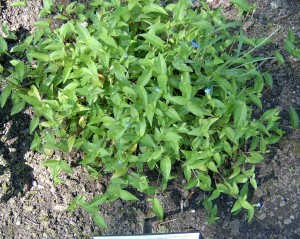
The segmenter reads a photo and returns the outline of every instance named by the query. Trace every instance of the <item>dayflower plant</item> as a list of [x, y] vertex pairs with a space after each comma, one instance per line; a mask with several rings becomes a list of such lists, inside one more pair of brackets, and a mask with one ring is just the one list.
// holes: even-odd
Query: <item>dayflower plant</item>
[[[264, 39], [250, 39], [239, 32], [240, 22], [227, 22], [218, 10], [212, 11], [204, 2], [199, 10], [192, 10], [192, 1], [182, 0], [163, 7], [155, 0], [116, 1], [92, 0], [88, 5], [72, 2], [57, 18], [66, 21], [57, 29], [50, 29], [50, 20], [36, 22], [37, 31], [9, 51], [21, 57], [10, 61], [11, 67], [2, 73], [6, 86], [1, 94], [0, 101], [2, 107], [10, 95], [13, 105], [12, 114], [16, 114], [30, 104], [35, 114], [30, 125], [30, 132], [35, 136], [30, 148], [51, 155], [55, 149], [67, 152], [74, 150], [83, 150], [84, 157], [81, 162], [92, 176], [100, 178], [103, 172], [111, 179], [106, 191], [87, 202], [84, 196], [78, 195], [68, 209], [74, 209], [79, 206], [86, 210], [95, 220], [98, 225], [105, 227], [105, 223], [99, 212], [99, 205], [119, 199], [126, 200], [139, 200], [126, 189], [132, 188], [146, 195], [152, 203], [153, 211], [163, 219], [163, 208], [157, 197], [157, 192], [165, 189], [174, 177], [183, 174], [187, 182], [185, 186], [186, 190], [197, 187], [207, 192], [208, 197], [202, 201], [211, 222], [217, 219], [217, 207], [214, 201], [222, 194], [231, 195], [236, 201], [232, 209], [233, 214], [247, 209], [249, 222], [253, 217], [255, 204], [251, 204], [248, 195], [248, 187], [258, 188], [255, 176], [255, 165], [263, 160], [263, 155], [268, 152], [267, 145], [276, 143], [283, 133], [278, 127], [278, 109], [271, 109], [263, 113], [256, 121], [251, 121], [254, 108], [262, 109], [261, 95], [266, 83], [270, 85], [272, 75], [259, 72], [257, 65], [265, 58], [251, 56], [252, 50], [268, 41]], [[73, 173], [64, 160], [52, 160], [44, 163], [54, 170], [54, 181], [59, 182], [58, 174], [62, 171]], [[147, 177], [148, 170], [155, 170], [159, 183], [150, 181]], [[0, 37], [0, 53], [7, 53], [8, 47], [4, 39]], [[181, 170], [172, 170], [176, 164]], [[246, 53], [241, 50], [251, 48]]]

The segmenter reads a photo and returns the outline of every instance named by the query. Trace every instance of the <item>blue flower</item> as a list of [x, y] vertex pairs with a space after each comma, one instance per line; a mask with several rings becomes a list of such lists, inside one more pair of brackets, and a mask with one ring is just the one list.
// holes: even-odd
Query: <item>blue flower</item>
[[156, 86], [155, 89], [156, 92], [159, 92], [160, 91], [159, 87]]
[[126, 54], [125, 52], [123, 55], [124, 58], [127, 58], [128, 56], [127, 52]]
[[126, 122], [126, 128], [128, 129], [130, 127], [130, 123], [128, 122]]
[[55, 131], [58, 129], [57, 126], [54, 126], [53, 129]]
[[123, 163], [119, 161], [118, 163], [117, 161], [117, 166], [119, 166]]
[[194, 3], [194, 0], [189, 0], [193, 3]]
[[198, 48], [200, 46], [194, 41], [189, 42], [191, 43], [194, 48]]
[[257, 208], [262, 208], [263, 207], [263, 203], [262, 202], [258, 202], [256, 205]]
[[211, 88], [207, 88], [204, 90], [206, 94], [210, 94], [211, 92]]

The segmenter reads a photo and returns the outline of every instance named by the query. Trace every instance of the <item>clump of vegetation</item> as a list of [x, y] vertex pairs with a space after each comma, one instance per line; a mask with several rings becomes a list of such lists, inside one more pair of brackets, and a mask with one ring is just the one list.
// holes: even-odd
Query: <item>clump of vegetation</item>
[[[235, 214], [246, 208], [249, 220], [253, 218], [255, 204], [250, 203], [247, 198], [249, 185], [256, 190], [255, 165], [263, 160], [268, 145], [276, 143], [284, 133], [279, 127], [278, 108], [271, 109], [254, 118], [253, 111], [257, 108], [262, 109], [261, 95], [264, 88], [273, 86], [271, 74], [259, 72], [258, 66], [265, 58], [251, 56], [254, 50], [267, 43], [269, 39], [249, 39], [239, 29], [241, 22], [227, 22], [218, 9], [213, 11], [204, 2], [199, 10], [193, 10], [191, 1], [181, 0], [163, 7], [155, 0], [110, 1], [93, 0], [87, 5], [74, 2], [65, 7], [59, 6], [60, 12], [55, 18], [65, 21], [58, 29], [51, 29], [50, 20], [36, 22], [37, 31], [8, 51], [7, 42], [0, 36], [0, 54], [12, 57], [9, 67], [1, 68], [2, 80], [6, 85], [1, 94], [0, 101], [2, 108], [10, 96], [13, 106], [11, 114], [19, 113], [27, 105], [31, 105], [35, 115], [30, 124], [30, 132], [35, 136], [30, 148], [51, 156], [55, 149], [68, 152], [74, 149], [83, 151], [84, 157], [80, 163], [86, 167], [88, 173], [94, 177], [110, 177], [110, 183], [106, 191], [89, 202], [81, 195], [77, 196], [70, 206], [70, 210], [80, 206], [88, 212], [99, 226], [107, 227], [99, 211], [101, 203], [108, 203], [120, 198], [124, 200], [139, 200], [127, 188], [132, 188], [147, 195], [157, 216], [163, 219], [163, 208], [156, 196], [157, 191], [166, 189], [168, 182], [182, 173], [187, 181], [186, 190], [196, 187], [208, 192], [208, 197], [202, 202], [208, 213], [210, 223], [217, 219], [217, 207], [213, 202], [222, 194], [227, 194], [237, 199], [231, 211]], [[44, 165], [52, 168], [54, 183], [60, 183], [59, 172], [72, 173], [72, 168], [63, 160], [47, 160]], [[149, 170], [157, 171], [159, 184], [150, 182], [145, 173]], [[52, 5], [48, 3], [44, 13], [51, 12]], [[172, 170], [176, 164], [182, 170], [178, 171]]]

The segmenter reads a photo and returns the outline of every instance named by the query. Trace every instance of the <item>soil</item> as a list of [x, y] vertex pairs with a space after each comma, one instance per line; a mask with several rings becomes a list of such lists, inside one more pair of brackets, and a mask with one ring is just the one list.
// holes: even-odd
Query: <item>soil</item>
[[[266, 109], [276, 107], [280, 107], [282, 119], [281, 124], [286, 133], [283, 139], [274, 146], [270, 148], [272, 152], [257, 168], [258, 189], [254, 192], [251, 199], [251, 203], [259, 203], [263, 206], [256, 211], [254, 220], [248, 225], [246, 213], [242, 213], [236, 216], [230, 215], [230, 207], [233, 203], [230, 198], [222, 197], [218, 205], [220, 218], [213, 226], [205, 222], [206, 214], [200, 203], [204, 195], [202, 191], [183, 192], [184, 179], [177, 178], [160, 197], [166, 212], [166, 217], [164, 221], [153, 220], [153, 232], [180, 232], [192, 229], [200, 230], [205, 238], [300, 238], [300, 130], [290, 130], [288, 111], [291, 105], [300, 113], [300, 61], [287, 55], [283, 49], [283, 40], [287, 35], [288, 29], [293, 29], [297, 37], [300, 38], [300, 2], [296, 0], [251, 0], [259, 6], [254, 13], [247, 16], [245, 20], [244, 29], [245, 34], [258, 37], [267, 37], [280, 26], [280, 30], [274, 35], [274, 43], [270, 47], [266, 47], [257, 53], [266, 56], [275, 48], [280, 49], [288, 61], [282, 67], [275, 67], [270, 63], [263, 66], [263, 70], [270, 70], [274, 79], [274, 87], [264, 92], [263, 101]], [[134, 203], [119, 200], [109, 205], [102, 205], [101, 211], [109, 226], [107, 230], [99, 229], [87, 214], [79, 209], [73, 213], [65, 210], [73, 197], [79, 194], [85, 195], [88, 199], [102, 192], [105, 182], [92, 179], [87, 177], [84, 168], [77, 166], [73, 176], [62, 175], [63, 184], [54, 187], [50, 171], [40, 164], [48, 158], [36, 152], [29, 151], [32, 138], [28, 130], [31, 116], [31, 110], [27, 109], [15, 116], [10, 116], [11, 105], [7, 104], [0, 112], [0, 216], [0, 238], [90, 238], [94, 235], [107, 234], [138, 234], [143, 232], [143, 220], [151, 215], [147, 214], [147, 202], [143, 200]], [[30, 32], [34, 30], [33, 23], [39, 18], [39, 14], [42, 4], [40, 0], [27, 0], [27, 7], [17, 8], [9, 7], [13, 0], [0, 1], [0, 23], [6, 22], [10, 29], [20, 32]], [[230, 5], [227, 0], [209, 0], [209, 4], [213, 6], [221, 5], [226, 16], [233, 19], [237, 17], [237, 10]], [[55, 154], [54, 158], [62, 157], [69, 161], [80, 160], [81, 155], [75, 151], [67, 155]]]

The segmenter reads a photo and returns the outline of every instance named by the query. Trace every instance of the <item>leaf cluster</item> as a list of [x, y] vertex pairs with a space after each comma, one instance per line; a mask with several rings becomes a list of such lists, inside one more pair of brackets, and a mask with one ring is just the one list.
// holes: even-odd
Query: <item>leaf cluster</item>
[[[21, 58], [11, 60], [4, 79], [7, 83], [0, 97], [2, 107], [10, 96], [13, 104], [12, 114], [18, 113], [27, 105], [31, 105], [35, 114], [30, 125], [30, 133], [35, 133], [31, 148], [49, 155], [55, 150], [69, 152], [74, 149], [84, 151], [84, 157], [80, 163], [85, 166], [91, 176], [98, 178], [105, 174], [110, 176], [110, 184], [105, 192], [88, 203], [83, 196], [78, 196], [71, 205], [70, 210], [80, 206], [88, 212], [100, 226], [107, 226], [98, 212], [98, 206], [118, 199], [129, 200], [139, 200], [126, 189], [131, 188], [150, 196], [154, 212], [163, 219], [163, 208], [156, 195], [157, 191], [166, 189], [168, 182], [182, 173], [186, 180], [186, 190], [196, 187], [209, 193], [203, 204], [209, 213], [209, 219], [212, 223], [217, 217], [217, 206], [212, 202], [223, 194], [231, 195], [237, 200], [231, 211], [235, 213], [246, 209], [251, 221], [255, 207], [247, 201], [248, 185], [257, 188], [255, 176], [255, 165], [263, 160], [268, 146], [279, 141], [283, 133], [279, 128], [277, 108], [268, 110], [254, 120], [253, 110], [262, 108], [261, 98], [264, 87], [272, 87], [272, 76], [268, 73], [261, 73], [256, 66], [266, 58], [252, 56], [252, 51], [267, 42], [267, 39], [252, 39], [245, 36], [240, 29], [241, 22], [226, 22], [219, 9], [212, 11], [204, 2], [199, 10], [192, 10], [190, 1], [180, 0], [163, 8], [156, 0], [107, 1], [93, 0], [87, 5], [74, 2], [63, 8], [56, 18], [66, 21], [58, 29], [51, 29], [50, 20], [36, 22], [37, 31], [9, 50], [11, 54], [24, 54]], [[58, 172], [63, 171], [71, 173], [71, 168], [62, 160], [50, 160], [43, 164], [52, 168], [55, 181], [59, 183]], [[146, 175], [148, 170], [156, 170], [159, 183], [150, 181]], [[0, 37], [0, 53], [7, 54], [9, 49], [4, 39]], [[54, 6], [49, 3], [46, 12]], [[180, 172], [172, 170], [179, 165]]]

